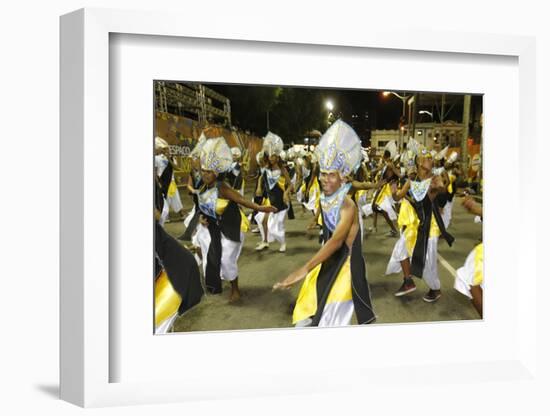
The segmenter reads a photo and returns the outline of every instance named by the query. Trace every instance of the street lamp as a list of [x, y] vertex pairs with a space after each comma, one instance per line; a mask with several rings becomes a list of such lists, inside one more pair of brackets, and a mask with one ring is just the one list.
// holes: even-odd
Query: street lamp
[[327, 123], [330, 127], [331, 121], [331, 119], [333, 115], [332, 111], [334, 110], [334, 105], [332, 101], [331, 100], [327, 100], [325, 103], [325, 106], [328, 111], [327, 118]]
[[[390, 95], [391, 94], [395, 96], [401, 100], [403, 105], [402, 110], [402, 120], [405, 120], [406, 104], [407, 100], [412, 96], [406, 96], [404, 95], [402, 96], [392, 91], [384, 91], [382, 96], [386, 97]], [[400, 127], [400, 129], [399, 147], [400, 151], [403, 145], [403, 133], [404, 129]]]

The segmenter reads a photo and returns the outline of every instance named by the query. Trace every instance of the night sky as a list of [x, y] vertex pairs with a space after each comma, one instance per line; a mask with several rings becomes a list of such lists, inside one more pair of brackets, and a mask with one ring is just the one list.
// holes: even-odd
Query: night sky
[[[376, 90], [326, 89], [320, 89], [325, 100], [331, 100], [335, 106], [333, 112], [336, 118], [341, 118], [353, 127], [364, 142], [370, 140], [371, 131], [377, 129], [397, 129], [402, 110], [402, 101], [393, 95], [383, 96], [382, 91]], [[221, 84], [206, 84], [211, 88], [232, 100], [232, 95], [238, 93], [234, 85], [230, 86]], [[461, 122], [462, 118], [462, 104], [457, 104], [445, 119]], [[481, 106], [482, 96], [472, 96], [472, 107]], [[417, 115], [417, 122], [430, 122], [429, 116]], [[424, 109], [436, 113], [433, 107], [418, 106], [417, 111]], [[410, 95], [412, 92], [396, 91], [400, 95]], [[242, 86], [243, 90], [255, 87], [253, 86]], [[288, 88], [301, 88], [299, 87], [284, 87]]]

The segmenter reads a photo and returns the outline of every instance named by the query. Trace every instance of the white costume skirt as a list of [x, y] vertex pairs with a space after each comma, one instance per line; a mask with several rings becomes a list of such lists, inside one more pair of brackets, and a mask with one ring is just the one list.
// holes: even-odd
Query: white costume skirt
[[195, 205], [193, 205], [193, 207], [191, 211], [189, 213], [184, 220], [184, 225], [186, 229], [188, 228], [191, 221], [195, 213], [196, 209]]
[[[429, 237], [428, 240], [427, 251], [422, 278], [430, 289], [435, 290], [439, 290], [441, 286], [440, 283], [438, 271], [438, 259], [437, 257], [438, 237]], [[403, 233], [401, 233], [400, 237], [396, 243], [386, 269], [386, 275], [390, 274], [399, 273], [402, 271], [401, 262], [402, 261], [410, 257], [407, 250], [405, 237]]]
[[451, 202], [453, 201], [447, 202], [443, 208], [441, 216], [446, 230], [449, 226], [452, 218], [452, 212], [453, 202]]
[[162, 322], [157, 326], [156, 325], [154, 334], [165, 334], [169, 332], [178, 314], [176, 312]]
[[361, 207], [361, 211], [364, 216], [367, 217], [373, 214], [372, 204], [369, 203]]
[[[458, 269], [457, 270], [454, 286], [455, 289], [472, 300], [472, 296], [470, 290], [473, 285], [474, 287], [474, 279], [476, 263], [476, 248], [469, 253], [463, 266]], [[481, 282], [480, 286], [483, 290], [483, 282]]]
[[169, 205], [172, 210], [177, 213], [181, 211], [183, 208], [183, 204], [182, 204], [180, 196], [179, 191], [176, 191], [173, 196], [168, 196], [167, 199]]
[[303, 192], [301, 187], [297, 190], [296, 194], [296, 198], [298, 202], [303, 203]]
[[395, 221], [393, 220], [397, 220], [397, 215], [394, 209], [394, 205], [395, 203], [391, 197], [387, 197], [383, 199], [383, 201], [378, 205], [380, 209], [381, 209], [387, 213], [390, 220]]
[[168, 217], [169, 213], [169, 207], [168, 203], [166, 199], [164, 199], [163, 209], [159, 220], [159, 224], [162, 226], [164, 225]]
[[309, 210], [315, 212], [316, 208], [316, 202], [319, 197], [318, 193], [318, 189], [317, 187], [313, 187], [310, 189], [308, 202], [302, 204]]
[[[220, 273], [221, 280], [232, 281], [238, 277], [238, 261], [244, 242], [244, 233], [241, 231], [240, 238], [241, 242], [236, 242], [228, 239], [221, 233], [221, 243], [222, 249]], [[193, 238], [192, 242], [200, 247], [202, 255], [202, 261], [203, 273], [206, 274], [207, 260], [207, 254], [210, 246], [211, 238], [207, 227], [198, 223], [196, 235]]]
[[[286, 216], [288, 209], [287, 210], [279, 211], [275, 213], [271, 213], [269, 214], [267, 226], [268, 230], [268, 235], [267, 242], [271, 242], [276, 241], [282, 244], [285, 242], [285, 222]], [[262, 241], [266, 241], [262, 224], [262, 222], [266, 214], [262, 212], [258, 212], [255, 217], [259, 229], [262, 237]]]

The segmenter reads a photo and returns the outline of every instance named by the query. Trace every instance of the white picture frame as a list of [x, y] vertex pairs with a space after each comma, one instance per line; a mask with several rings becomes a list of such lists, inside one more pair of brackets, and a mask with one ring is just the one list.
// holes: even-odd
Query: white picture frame
[[[130, 404], [174, 402], [204, 399], [267, 396], [279, 394], [341, 393], [354, 391], [354, 382], [360, 380], [382, 396], [392, 383], [416, 383], [415, 389], [434, 384], [431, 375], [437, 367], [439, 389], [448, 384], [503, 383], [510, 389], [532, 388], [538, 382], [536, 354], [537, 342], [536, 309], [536, 219], [525, 210], [534, 203], [534, 184], [526, 179], [532, 150], [518, 145], [520, 136], [535, 137], [535, 112], [526, 111], [535, 98], [535, 39], [528, 37], [466, 33], [406, 32], [397, 25], [363, 28], [360, 33], [341, 24], [338, 31], [328, 33], [321, 27], [312, 27], [306, 32], [290, 27], [283, 32], [276, 23], [250, 27], [246, 34], [233, 33], [228, 26], [205, 27], [200, 20], [185, 19], [179, 14], [95, 9], [83, 9], [61, 17], [61, 213], [60, 217], [61, 261], [61, 336], [60, 343], [61, 381], [60, 398], [80, 406], [89, 407]], [[114, 264], [109, 252], [112, 222], [109, 201], [113, 161], [109, 152], [110, 122], [110, 38], [113, 34], [161, 36], [166, 40], [180, 38], [210, 39], [214, 42], [274, 42], [282, 51], [296, 44], [306, 48], [330, 44], [332, 52], [340, 50], [407, 51], [411, 54], [430, 52], [443, 58], [459, 54], [473, 56], [504, 56], [517, 60], [518, 76], [517, 129], [510, 133], [512, 142], [517, 145], [513, 152], [502, 151], [514, 158], [511, 168], [518, 176], [517, 196], [521, 198], [518, 238], [514, 245], [517, 254], [507, 275], [498, 277], [517, 285], [518, 264], [522, 267], [522, 284], [515, 293], [513, 318], [521, 322], [511, 325], [513, 346], [495, 352], [495, 360], [475, 359], [458, 361], [420, 362], [413, 368], [387, 365], [360, 367], [336, 364], [317, 372], [307, 365], [305, 371], [290, 372], [286, 369], [245, 368], [239, 379], [209, 372], [191, 374], [180, 379], [160, 381], [146, 376], [140, 380], [113, 382], [112, 368], [121, 357], [112, 350], [111, 313], [114, 309], [109, 278]], [[198, 337], [188, 338], [189, 343], [204, 343], [204, 337], [220, 340], [230, 337], [238, 343], [250, 340], [248, 333], [236, 332], [232, 334], [204, 334], [201, 341]], [[330, 330], [322, 336], [364, 336], [363, 327], [349, 331]], [[498, 299], [488, 297], [488, 318], [480, 324], [491, 324], [491, 308], [500, 308]], [[260, 337], [282, 339], [289, 335], [280, 331], [264, 331]], [[311, 330], [291, 334], [304, 343], [311, 342]], [[415, 336], [413, 326], [401, 325], [402, 336]], [[163, 337], [161, 348], [168, 348], [176, 337]], [[324, 377], [345, 381], [324, 382]]]

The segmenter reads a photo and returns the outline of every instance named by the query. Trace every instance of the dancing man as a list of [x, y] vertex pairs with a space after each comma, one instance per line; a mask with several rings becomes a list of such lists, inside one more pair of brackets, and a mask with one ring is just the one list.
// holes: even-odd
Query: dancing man
[[320, 203], [326, 242], [310, 261], [289, 275], [282, 281], [274, 285], [273, 290], [288, 288], [305, 278], [293, 311], [293, 323], [297, 326], [333, 326], [350, 325], [354, 311], [359, 324], [372, 323], [375, 319], [366, 274], [366, 267], [362, 252], [358, 208], [348, 195], [350, 187], [345, 178], [357, 169], [361, 161], [361, 141], [351, 127], [339, 119], [327, 131], [320, 140], [316, 150], [320, 165], [322, 192]]

